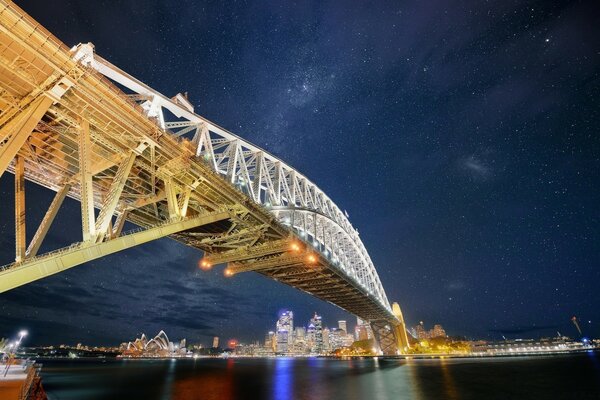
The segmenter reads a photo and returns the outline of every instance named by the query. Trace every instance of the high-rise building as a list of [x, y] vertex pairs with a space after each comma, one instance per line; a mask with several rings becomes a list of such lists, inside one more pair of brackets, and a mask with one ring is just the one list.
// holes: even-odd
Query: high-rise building
[[315, 339], [314, 343], [313, 352], [319, 354], [323, 352], [323, 336], [322, 317], [315, 313], [314, 317], [312, 318], [310, 322], [314, 327], [314, 331]]
[[327, 328], [323, 328], [322, 332], [323, 338], [323, 352], [327, 352], [331, 350], [330, 337], [330, 330]]
[[218, 348], [219, 346], [219, 338], [220, 337], [216, 336], [213, 338], [213, 342], [212, 347], [214, 348]]
[[306, 342], [308, 350], [312, 352], [315, 347], [316, 337], [316, 332], [315, 325], [311, 322], [310, 322], [307, 328], [306, 338]]
[[288, 353], [292, 350], [293, 344], [293, 335], [294, 331], [293, 320], [293, 311], [285, 311], [281, 313], [281, 314], [276, 324], [277, 346], [276, 352], [283, 354]]
[[294, 331], [294, 340], [305, 340], [306, 332], [306, 331], [304, 327], [296, 327]]
[[334, 351], [342, 347], [343, 347], [343, 337], [345, 336], [345, 332], [342, 330], [338, 328], [334, 328], [329, 331], [329, 346], [330, 350]]
[[422, 321], [420, 321], [420, 323], [414, 327], [415, 335], [416, 333], [416, 338], [421, 340], [424, 339], [428, 339], [429, 337], [429, 332], [425, 330], [424, 325]]
[[357, 317], [357, 324], [355, 330], [355, 340], [368, 340], [373, 338], [373, 334], [371, 326], [367, 323], [361, 319]]
[[445, 337], [447, 336], [445, 331], [441, 325], [437, 324], [436, 324], [430, 332], [430, 337], [432, 338], [441, 337]]
[[270, 331], [266, 334], [265, 339], [265, 348], [269, 351], [275, 352], [276, 350], [276, 336], [274, 331]]
[[338, 328], [344, 331], [344, 333], [348, 333], [347, 326], [347, 325], [346, 321], [342, 320], [338, 321]]

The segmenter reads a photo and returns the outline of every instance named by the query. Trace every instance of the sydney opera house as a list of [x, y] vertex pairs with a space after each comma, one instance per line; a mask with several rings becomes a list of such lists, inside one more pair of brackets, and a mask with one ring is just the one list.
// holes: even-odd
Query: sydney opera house
[[140, 356], [149, 357], [166, 357], [171, 356], [177, 353], [185, 352], [185, 338], [177, 345], [170, 341], [166, 333], [162, 329], [154, 338], [150, 340], [143, 334], [133, 342], [123, 343], [121, 347], [123, 351], [122, 356], [138, 357]]

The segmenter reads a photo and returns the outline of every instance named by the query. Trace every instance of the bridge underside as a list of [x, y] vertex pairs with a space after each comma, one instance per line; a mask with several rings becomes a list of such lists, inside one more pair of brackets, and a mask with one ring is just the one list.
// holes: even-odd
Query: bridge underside
[[[180, 94], [169, 100], [112, 66], [107, 71], [138, 92], [126, 93], [100, 73], [108, 64], [91, 64], [88, 53], [70, 50], [11, 2], [0, 0], [0, 177], [7, 170], [15, 175], [15, 262], [0, 269], [0, 293], [101, 256], [128, 248], [143, 242], [167, 236], [205, 252], [204, 267], [227, 263], [225, 274], [230, 275], [253, 271], [311, 294], [375, 324], [384, 353], [395, 354], [399, 346], [394, 347], [385, 328], [398, 326], [401, 322], [392, 311], [370, 260], [357, 234], [339, 209], [310, 182], [265, 152], [248, 144], [240, 145], [241, 139], [193, 113], [193, 107]], [[82, 241], [44, 255], [37, 254], [66, 196], [81, 202]], [[32, 240], [26, 243], [25, 179], [57, 192]], [[142, 231], [126, 235], [122, 231], [125, 220], [141, 227]], [[179, 120], [165, 123], [166, 108]], [[193, 138], [185, 138], [187, 132], [196, 132]], [[170, 129], [183, 128], [175, 135]], [[224, 136], [215, 139], [214, 131]]]

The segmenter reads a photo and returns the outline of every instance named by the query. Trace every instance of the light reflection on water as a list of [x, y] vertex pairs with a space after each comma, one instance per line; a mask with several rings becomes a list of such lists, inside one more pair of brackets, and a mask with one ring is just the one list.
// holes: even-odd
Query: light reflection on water
[[274, 382], [273, 387], [272, 400], [287, 400], [292, 398], [292, 374], [293, 360], [288, 358], [282, 358], [280, 359], [276, 359], [275, 364], [275, 371], [273, 379]]
[[509, 398], [600, 399], [600, 372], [596, 353], [569, 356], [503, 359], [438, 359], [426, 360], [352, 359], [345, 360], [316, 358], [300, 359], [287, 358], [267, 359], [127, 360], [43, 360], [42, 379], [50, 400], [80, 399], [192, 399], [215, 400], [260, 399], [280, 400], [303, 399], [335, 399], [354, 400], [413, 399], [418, 400], [480, 398]]

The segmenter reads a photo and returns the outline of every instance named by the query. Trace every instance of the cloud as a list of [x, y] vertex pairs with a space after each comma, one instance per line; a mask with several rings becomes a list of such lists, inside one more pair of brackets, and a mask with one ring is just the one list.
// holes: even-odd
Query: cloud
[[459, 165], [460, 169], [466, 173], [472, 180], [479, 181], [485, 181], [489, 179], [492, 175], [492, 168], [486, 163], [476, 155], [472, 154], [459, 160]]
[[456, 281], [452, 281], [450, 282], [446, 285], [446, 289], [450, 291], [458, 291], [466, 288], [466, 284], [463, 281], [457, 280]]

